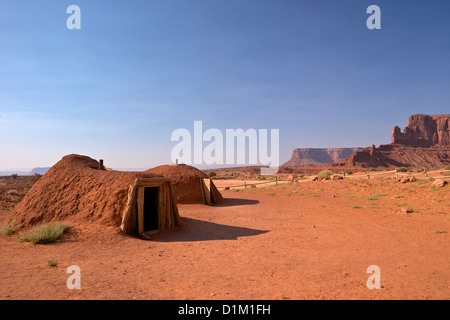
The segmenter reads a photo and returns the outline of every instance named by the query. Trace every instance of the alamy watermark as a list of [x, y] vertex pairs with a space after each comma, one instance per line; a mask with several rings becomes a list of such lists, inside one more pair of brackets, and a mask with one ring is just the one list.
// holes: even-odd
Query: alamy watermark
[[376, 289], [381, 289], [381, 270], [379, 266], [375, 265], [372, 265], [367, 268], [366, 273], [370, 273], [372, 275], [366, 280], [366, 285], [369, 290]]
[[71, 6], [67, 7], [66, 13], [71, 15], [67, 18], [66, 23], [67, 28], [70, 30], [77, 29], [77, 30], [81, 29], [81, 10], [79, 6], [75, 5], [69, 5]]
[[66, 284], [67, 288], [71, 290], [76, 289], [81, 289], [81, 270], [79, 266], [75, 265], [72, 265], [67, 268], [66, 274], [67, 273], [72, 275], [67, 278]]
[[[224, 134], [219, 129], [211, 128], [203, 132], [203, 125], [202, 121], [194, 121], [193, 135], [188, 129], [180, 128], [173, 131], [171, 135], [171, 140], [180, 142], [172, 148], [171, 157], [173, 163], [179, 163], [201, 165], [256, 165], [269, 166], [265, 168], [261, 168], [261, 174], [266, 175], [277, 174], [279, 166], [279, 129], [270, 129], [270, 140], [269, 142], [268, 129], [255, 129], [251, 128], [244, 131], [243, 129], [226, 129]], [[208, 143], [204, 147], [204, 141]]]

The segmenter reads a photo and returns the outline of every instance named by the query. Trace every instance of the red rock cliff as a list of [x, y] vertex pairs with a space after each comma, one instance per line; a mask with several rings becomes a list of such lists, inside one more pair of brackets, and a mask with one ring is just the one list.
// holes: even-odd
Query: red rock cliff
[[394, 127], [392, 133], [392, 143], [416, 147], [446, 146], [450, 146], [450, 115], [429, 115], [417, 114], [410, 116], [409, 121], [402, 133], [398, 126]]

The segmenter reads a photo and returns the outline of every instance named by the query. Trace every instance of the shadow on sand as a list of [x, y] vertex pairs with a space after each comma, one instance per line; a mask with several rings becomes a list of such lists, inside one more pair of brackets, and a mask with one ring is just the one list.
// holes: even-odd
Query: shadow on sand
[[175, 230], [161, 232], [151, 236], [151, 241], [160, 242], [185, 242], [200, 241], [223, 240], [235, 240], [241, 237], [254, 236], [269, 232], [269, 230], [261, 230], [239, 227], [220, 224], [194, 219], [182, 217], [182, 228]]
[[214, 203], [214, 207], [227, 207], [231, 206], [248, 205], [253, 205], [259, 203], [259, 201], [257, 200], [248, 199], [230, 198], [225, 198], [215, 205]]

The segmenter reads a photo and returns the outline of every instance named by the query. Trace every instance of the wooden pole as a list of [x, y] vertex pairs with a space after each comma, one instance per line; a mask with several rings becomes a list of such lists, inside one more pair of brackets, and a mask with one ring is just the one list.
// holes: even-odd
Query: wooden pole
[[396, 167], [395, 170], [395, 179], [398, 180], [398, 172]]
[[138, 209], [137, 207], [138, 213], [138, 229], [139, 234], [142, 234], [144, 231], [144, 194], [145, 188], [143, 187], [139, 187], [138, 190]]

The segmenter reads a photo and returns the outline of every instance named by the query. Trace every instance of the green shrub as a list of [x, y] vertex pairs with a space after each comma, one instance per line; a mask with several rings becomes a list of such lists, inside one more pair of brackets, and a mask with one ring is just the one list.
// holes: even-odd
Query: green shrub
[[11, 177], [13, 179], [17, 179], [18, 178], [18, 174], [12, 174]]
[[401, 168], [397, 168], [397, 172], [407, 172], [410, 170], [408, 168], [404, 167], [399, 167]]
[[58, 264], [58, 262], [53, 260], [48, 260], [47, 263], [48, 266], [51, 267], [56, 267]]
[[7, 193], [9, 195], [19, 196], [20, 194], [17, 190], [11, 189], [12, 190], [8, 190]]
[[5, 225], [0, 225], [0, 232], [1, 232], [7, 235], [10, 235], [14, 233], [21, 228], [21, 224], [16, 224], [15, 219], [9, 223]]
[[345, 169], [344, 171], [346, 175], [352, 175], [354, 172], [353, 171], [349, 169]]
[[45, 243], [49, 243], [57, 241], [62, 235], [68, 226], [63, 223], [54, 223], [50, 224], [45, 224], [37, 227], [31, 232], [27, 234], [23, 235], [19, 238], [20, 242], [30, 242], [34, 244]]
[[41, 174], [35, 173], [31, 178], [31, 179], [33, 183], [33, 184], [37, 182], [42, 176]]
[[216, 176], [216, 173], [212, 171], [211, 172], [210, 171], [208, 175], [211, 179], [212, 178]]
[[327, 170], [324, 170], [320, 171], [317, 175], [319, 179], [324, 180], [328, 180], [333, 173], [331, 172], [333, 171]]

